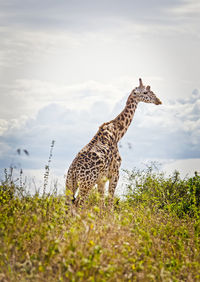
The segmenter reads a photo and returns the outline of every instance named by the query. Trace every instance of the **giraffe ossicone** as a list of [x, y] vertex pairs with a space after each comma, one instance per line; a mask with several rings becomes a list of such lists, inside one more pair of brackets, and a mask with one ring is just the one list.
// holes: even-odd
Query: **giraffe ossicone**
[[[98, 191], [101, 197], [101, 206], [104, 206], [104, 201], [105, 179], [109, 179], [109, 189], [108, 187], [109, 197], [108, 206], [112, 208], [115, 189], [117, 185], [119, 177], [119, 170], [121, 163], [121, 158], [118, 149], [118, 142], [123, 137], [132, 121], [136, 109], [139, 102], [152, 103], [156, 105], [162, 104], [162, 103], [151, 90], [149, 86], [144, 86], [140, 77], [139, 82], [139, 87], [134, 88], [128, 98], [125, 107], [121, 113], [114, 119], [101, 125], [98, 131], [88, 144], [78, 153], [69, 168], [66, 180], [66, 189], [71, 192], [74, 204], [77, 206], [82, 206], [92, 188], [97, 184]], [[75, 199], [75, 194], [79, 188], [78, 196]], [[69, 197], [68, 203], [72, 202]], [[71, 193], [67, 193], [68, 196]]]

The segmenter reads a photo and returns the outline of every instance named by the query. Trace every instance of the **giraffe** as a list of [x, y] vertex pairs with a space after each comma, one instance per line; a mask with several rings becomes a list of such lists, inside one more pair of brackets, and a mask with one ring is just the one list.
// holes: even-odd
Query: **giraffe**
[[[97, 184], [98, 191], [100, 195], [101, 203], [102, 208], [104, 204], [104, 193], [106, 180], [109, 180], [109, 186], [108, 190], [109, 194], [108, 199], [108, 205], [109, 209], [112, 208], [115, 189], [117, 185], [119, 177], [119, 170], [121, 163], [121, 158], [118, 149], [118, 142], [123, 137], [131, 123], [134, 116], [134, 114], [139, 102], [152, 103], [156, 105], [162, 104], [162, 103], [151, 90], [150, 86], [144, 86], [140, 77], [139, 82], [139, 87], [134, 88], [128, 98], [125, 107], [117, 117], [110, 121], [102, 124], [97, 132], [88, 144], [84, 147], [81, 150], [76, 156], [69, 168], [66, 180], [66, 189], [72, 193], [73, 197], [72, 202], [77, 206], [83, 206], [84, 203], [91, 189]], [[75, 199], [75, 193], [79, 189], [78, 195]]]

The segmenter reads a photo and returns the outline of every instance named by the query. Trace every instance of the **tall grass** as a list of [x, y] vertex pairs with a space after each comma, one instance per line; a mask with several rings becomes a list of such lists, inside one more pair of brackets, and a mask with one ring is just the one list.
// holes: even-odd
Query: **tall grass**
[[190, 178], [182, 180], [176, 171], [170, 178], [149, 168], [145, 170], [134, 170], [130, 172], [126, 171], [127, 192], [124, 200], [116, 199], [113, 212], [105, 210], [104, 215], [100, 212], [98, 196], [95, 192], [91, 195], [85, 208], [77, 211], [73, 216], [66, 212], [65, 197], [54, 194], [34, 195], [29, 195], [14, 183], [8, 172], [5, 179], [0, 186], [0, 281], [200, 281], [200, 234], [199, 203], [199, 189], [200, 179], [197, 174]]

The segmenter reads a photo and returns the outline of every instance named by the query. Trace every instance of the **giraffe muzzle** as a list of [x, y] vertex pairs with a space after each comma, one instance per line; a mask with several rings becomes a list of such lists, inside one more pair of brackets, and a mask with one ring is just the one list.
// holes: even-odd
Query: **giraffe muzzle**
[[156, 105], [159, 105], [163, 103], [157, 98], [155, 102]]

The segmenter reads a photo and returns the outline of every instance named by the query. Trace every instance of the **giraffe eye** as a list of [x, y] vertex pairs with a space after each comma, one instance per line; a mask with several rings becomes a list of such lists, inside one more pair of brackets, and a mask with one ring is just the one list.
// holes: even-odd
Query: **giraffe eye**
[[144, 92], [144, 94], [147, 94], [149, 92]]

